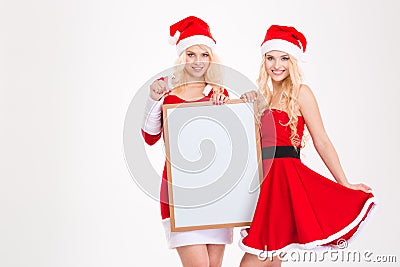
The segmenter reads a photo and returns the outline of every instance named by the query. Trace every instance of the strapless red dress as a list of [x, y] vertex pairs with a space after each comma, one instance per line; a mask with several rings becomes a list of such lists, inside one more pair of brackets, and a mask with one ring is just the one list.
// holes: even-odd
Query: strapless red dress
[[[293, 249], [313, 249], [320, 246], [331, 246], [340, 245], [349, 240], [357, 231], [360, 225], [366, 218], [375, 204], [375, 198], [373, 194], [347, 188], [313, 171], [303, 164], [299, 158], [282, 156], [263, 159], [264, 179], [261, 186], [259, 198], [251, 226], [241, 231], [242, 237], [239, 242], [239, 246], [246, 252], [256, 255], [261, 255], [266, 252], [283, 252]], [[261, 143], [263, 148], [277, 148], [284, 147], [288, 148], [293, 147], [290, 141], [290, 127], [284, 126], [289, 120], [287, 113], [277, 110], [266, 110], [261, 120]], [[305, 123], [303, 117], [298, 116], [297, 131], [300, 141], [302, 137]]]

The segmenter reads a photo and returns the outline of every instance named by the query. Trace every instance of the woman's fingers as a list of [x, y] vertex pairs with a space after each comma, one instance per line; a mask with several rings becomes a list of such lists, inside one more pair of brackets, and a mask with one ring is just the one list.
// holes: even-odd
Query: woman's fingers
[[214, 95], [213, 93], [212, 100], [213, 104], [218, 105], [220, 105], [226, 103], [229, 99], [230, 98], [225, 95], [220, 93], [215, 93]]
[[254, 102], [256, 100], [258, 95], [256, 91], [251, 91], [249, 92], [245, 92], [247, 93], [242, 94], [240, 98], [244, 100], [246, 102]]
[[372, 192], [372, 188], [364, 184], [360, 183], [361, 184], [350, 184], [348, 187], [355, 190], [359, 190], [364, 192], [366, 193], [370, 193]]
[[167, 82], [168, 80], [165, 81], [160, 79], [155, 81], [150, 85], [150, 94], [151, 98], [155, 100], [159, 100], [165, 93], [169, 91], [169, 88]]

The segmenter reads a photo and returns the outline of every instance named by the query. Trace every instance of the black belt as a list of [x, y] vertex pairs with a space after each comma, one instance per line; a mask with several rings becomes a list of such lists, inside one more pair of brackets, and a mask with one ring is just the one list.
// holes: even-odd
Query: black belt
[[274, 146], [272, 147], [263, 147], [262, 150], [262, 159], [281, 158], [285, 158], [287, 157], [300, 159], [300, 148], [296, 148], [292, 146]]

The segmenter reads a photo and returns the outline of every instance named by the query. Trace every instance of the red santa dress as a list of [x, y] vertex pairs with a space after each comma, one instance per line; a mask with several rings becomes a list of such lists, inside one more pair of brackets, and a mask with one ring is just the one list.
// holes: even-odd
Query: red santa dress
[[[293, 249], [313, 249], [320, 246], [333, 246], [344, 240], [346, 242], [355, 234], [361, 224], [366, 218], [375, 204], [375, 199], [373, 194], [347, 188], [311, 170], [301, 162], [298, 151], [292, 145], [290, 139], [291, 130], [286, 124], [289, 119], [288, 114], [283, 111], [272, 109], [265, 111], [261, 119], [261, 139], [263, 158], [264, 179], [261, 185], [259, 198], [251, 226], [241, 231], [242, 237], [239, 242], [240, 248], [248, 253], [261, 256], [268, 252], [280, 253]], [[298, 116], [297, 133], [301, 141], [305, 123], [303, 117]]]
[[[227, 228], [185, 231], [179, 232], [171, 232], [170, 223], [170, 214], [169, 205], [167, 172], [165, 163], [164, 167], [160, 191], [160, 204], [162, 221], [164, 228], [167, 242], [170, 249], [187, 245], [204, 244], [228, 244], [232, 243], [233, 235], [233, 228]], [[177, 96], [172, 94], [168, 94], [159, 101], [154, 101], [150, 99], [147, 105], [144, 124], [142, 128], [142, 134], [145, 141], [148, 145], [153, 145], [161, 138], [162, 132], [162, 119], [161, 108], [163, 104], [175, 104], [193, 102], [210, 101], [213, 92], [211, 86], [207, 85], [203, 91], [204, 97], [195, 101], [186, 101]], [[228, 92], [224, 89], [224, 94], [228, 96]]]

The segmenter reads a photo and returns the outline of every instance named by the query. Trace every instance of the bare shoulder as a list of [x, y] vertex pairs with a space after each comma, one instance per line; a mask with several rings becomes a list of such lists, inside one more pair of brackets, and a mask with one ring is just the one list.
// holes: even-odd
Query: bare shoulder
[[314, 103], [316, 100], [311, 88], [307, 85], [303, 84], [300, 87], [299, 91], [298, 100], [299, 106], [301, 107], [311, 103]]
[[305, 84], [301, 84], [299, 91], [298, 99], [303, 98], [307, 98], [311, 96], [313, 96], [313, 94], [312, 90], [309, 86]]

